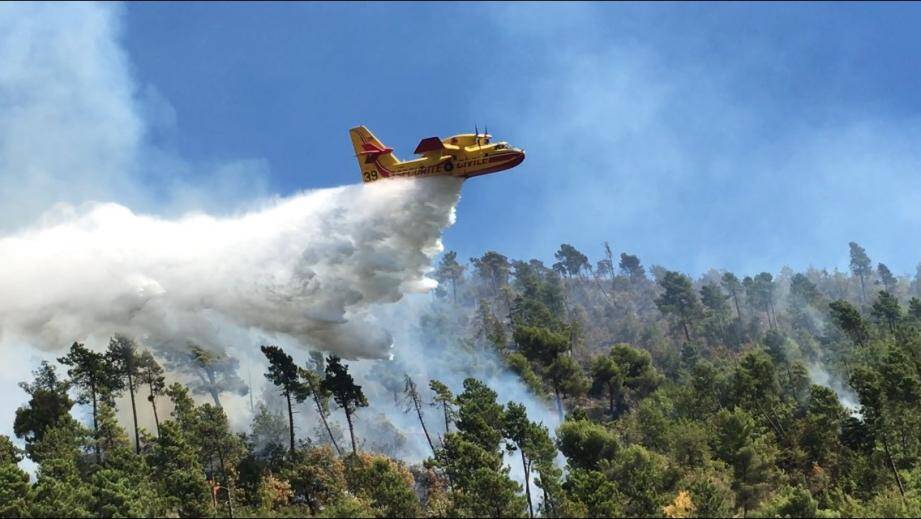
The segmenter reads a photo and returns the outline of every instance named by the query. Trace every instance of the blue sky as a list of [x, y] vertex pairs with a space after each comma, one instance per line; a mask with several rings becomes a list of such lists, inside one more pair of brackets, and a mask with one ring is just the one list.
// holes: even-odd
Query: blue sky
[[[359, 181], [346, 132], [350, 126], [363, 123], [406, 158], [421, 137], [471, 131], [474, 123], [528, 151], [528, 159], [516, 170], [473, 180], [465, 185], [456, 223], [445, 235], [445, 245], [467, 258], [492, 248], [513, 257], [551, 259], [560, 242], [569, 242], [598, 260], [604, 240], [651, 262], [697, 274], [711, 267], [749, 271], [847, 266], [847, 241], [860, 241], [874, 259], [909, 274], [921, 258], [917, 234], [921, 221], [921, 77], [918, 73], [920, 5], [864, 4], [313, 4], [222, 4], [134, 3], [119, 11], [120, 40], [144, 119], [146, 143], [179, 160], [144, 171], [146, 189], [157, 192], [166, 169], [192, 183], [218, 163], [243, 164], [244, 176], [258, 176], [259, 193], [286, 193]], [[245, 187], [227, 199], [243, 203]]]

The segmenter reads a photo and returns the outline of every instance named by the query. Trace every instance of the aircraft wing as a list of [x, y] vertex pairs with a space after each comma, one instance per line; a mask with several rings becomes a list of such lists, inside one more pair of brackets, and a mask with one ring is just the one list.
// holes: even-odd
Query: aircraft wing
[[414, 152], [416, 154], [424, 154], [429, 152], [445, 150], [445, 146], [439, 137], [430, 137], [421, 140]]

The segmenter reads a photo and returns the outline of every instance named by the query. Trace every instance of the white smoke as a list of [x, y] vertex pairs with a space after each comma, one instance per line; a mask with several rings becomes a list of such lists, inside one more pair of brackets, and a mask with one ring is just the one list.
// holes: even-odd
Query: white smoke
[[303, 347], [333, 352], [347, 358], [387, 356], [393, 339], [368, 313], [371, 305], [399, 301], [404, 294], [431, 289], [436, 283], [427, 277], [433, 257], [442, 250], [441, 231], [453, 221], [461, 183], [457, 179], [433, 178], [391, 181], [313, 191], [271, 203], [261, 210], [225, 219], [195, 213], [174, 221], [138, 214], [118, 204], [94, 204], [81, 209], [63, 207], [34, 227], [0, 239], [0, 341], [19, 340], [47, 349], [64, 349], [77, 339], [116, 332], [132, 334], [148, 342], [184, 344], [191, 340], [218, 348], [227, 336], [221, 332], [227, 324], [273, 337], [290, 338]]
[[832, 376], [821, 363], [811, 363], [807, 367], [812, 383], [829, 388], [834, 391], [845, 410], [852, 416], [861, 417], [860, 409], [859, 398], [854, 391], [847, 387], [837, 378]]
[[134, 108], [133, 93], [134, 86], [128, 71], [128, 59], [118, 42], [120, 23], [117, 7], [83, 3], [57, 7], [32, 3], [0, 4], [0, 217], [0, 229], [8, 230], [32, 221], [53, 203], [65, 201], [76, 203], [91, 199], [139, 200], [142, 196], [135, 181], [136, 166], [135, 157], [142, 144], [145, 124]]

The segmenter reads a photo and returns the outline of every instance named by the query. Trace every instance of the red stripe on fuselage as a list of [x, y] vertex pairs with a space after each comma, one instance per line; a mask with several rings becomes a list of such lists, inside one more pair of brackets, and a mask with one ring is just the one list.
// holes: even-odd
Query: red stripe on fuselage
[[390, 177], [393, 173], [382, 165], [380, 164], [379, 159], [375, 158], [374, 164], [377, 166], [382, 177], [386, 178]]
[[[487, 164], [498, 162], [500, 163], [480, 171], [475, 169], [471, 173], [466, 174], [465, 168], [455, 167], [454, 171], [447, 175], [467, 178], [500, 171], [514, 167], [521, 163], [524, 159], [524, 155], [516, 153], [503, 153], [503, 154], [485, 158]], [[387, 178], [393, 176], [431, 176], [439, 174], [435, 172], [429, 174], [419, 175], [414, 175], [410, 174], [415, 168], [407, 169], [405, 173], [399, 171], [395, 172], [388, 169], [381, 164], [376, 157], [373, 164], [380, 170], [381, 177]], [[441, 165], [444, 163], [438, 163], [428, 167]], [[478, 160], [476, 159], [465, 159], [468, 160]]]
[[465, 176], [468, 178], [496, 172], [512, 168], [523, 162], [525, 155], [523, 154], [517, 154], [510, 160], [486, 169], [477, 171]]

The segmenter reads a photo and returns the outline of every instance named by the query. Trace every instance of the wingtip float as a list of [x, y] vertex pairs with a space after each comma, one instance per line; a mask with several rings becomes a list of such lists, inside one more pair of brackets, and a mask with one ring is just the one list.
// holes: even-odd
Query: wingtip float
[[450, 176], [465, 179], [510, 169], [521, 163], [525, 157], [524, 150], [512, 146], [505, 142], [492, 142], [491, 136], [486, 133], [460, 134], [443, 139], [436, 137], [423, 138], [413, 152], [421, 158], [402, 161], [395, 156], [392, 148], [387, 147], [364, 126], [357, 126], [349, 131], [361, 173], [363, 182], [373, 182], [384, 178], [405, 177]]

